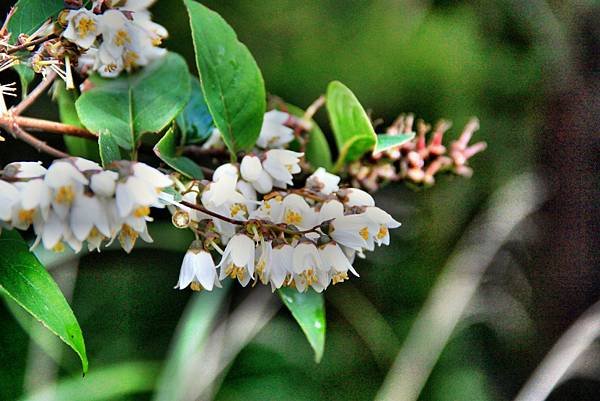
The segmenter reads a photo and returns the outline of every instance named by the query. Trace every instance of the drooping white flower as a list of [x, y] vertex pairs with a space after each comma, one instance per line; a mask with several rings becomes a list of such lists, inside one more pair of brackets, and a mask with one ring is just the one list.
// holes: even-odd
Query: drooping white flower
[[292, 257], [293, 261], [294, 283], [299, 292], [303, 292], [310, 286], [317, 292], [321, 292], [329, 285], [329, 276], [327, 272], [324, 268], [317, 248], [315, 244], [311, 242], [300, 242], [294, 249]]
[[276, 196], [261, 202], [259, 207], [250, 214], [250, 218], [255, 219], [261, 219], [273, 222], [281, 222], [283, 213], [283, 197], [279, 195]]
[[273, 290], [280, 288], [284, 283], [285, 279], [293, 274], [293, 258], [294, 248], [287, 244], [281, 244], [272, 248], [271, 256], [272, 260], [269, 266], [269, 271], [266, 273], [271, 284]]
[[149, 216], [149, 207], [157, 202], [158, 194], [153, 186], [140, 178], [135, 176], [130, 176], [123, 182], [116, 183], [116, 206], [120, 217], [124, 218], [132, 213], [138, 217]]
[[54, 162], [48, 170], [44, 178], [44, 182], [52, 191], [52, 206], [55, 212], [63, 219], [67, 217], [72, 204], [76, 197], [80, 196], [83, 192], [83, 186], [89, 183], [88, 179], [83, 175], [69, 159], [62, 159]]
[[81, 242], [90, 239], [98, 247], [103, 238], [111, 238], [111, 232], [105, 203], [104, 203], [95, 196], [84, 194], [75, 199], [70, 216], [70, 229], [76, 239]]
[[256, 156], [251, 155], [247, 155], [243, 157], [240, 166], [240, 173], [242, 178], [247, 181], [250, 182], [256, 181], [260, 176], [263, 170], [262, 165], [260, 159]]
[[254, 187], [256, 191], [262, 194], [270, 193], [273, 188], [274, 183], [272, 178], [265, 170], [261, 168], [260, 174], [256, 180], [252, 182], [252, 186]]
[[87, 50], [92, 45], [100, 33], [95, 14], [84, 8], [79, 8], [81, 9], [69, 11], [66, 19], [68, 24], [62, 35], [65, 38], [82, 48]]
[[46, 168], [41, 165], [41, 162], [14, 162], [5, 166], [3, 175], [7, 177], [19, 179], [23, 179], [40, 178], [44, 176], [47, 172]]
[[329, 234], [336, 242], [354, 250], [359, 251], [363, 249], [372, 250], [374, 249], [373, 230], [373, 224], [364, 214], [347, 215], [335, 218], [331, 223], [332, 230]]
[[265, 112], [262, 128], [256, 143], [261, 148], [268, 148], [272, 149], [276, 148], [280, 148], [292, 141], [294, 138], [293, 129], [284, 125], [289, 119], [289, 114], [276, 110], [272, 110], [266, 113]]
[[19, 202], [20, 198], [20, 192], [14, 185], [9, 183], [5, 181], [0, 180], [0, 220], [6, 222], [11, 220], [13, 211], [13, 207]]
[[365, 217], [375, 224], [376, 230], [371, 234], [373, 238], [378, 245], [384, 244], [385, 245], [389, 245], [389, 228], [398, 228], [401, 224], [397, 221], [389, 214], [381, 209], [373, 206], [374, 207], [367, 207], [365, 214]]
[[189, 286], [194, 290], [203, 290], [212, 291], [214, 286], [220, 287], [220, 283], [218, 278], [215, 264], [210, 253], [204, 249], [200, 241], [194, 241], [186, 253], [183, 260], [181, 268], [178, 282], [175, 287], [177, 289], [183, 289]]
[[96, 54], [96, 58], [94, 62], [93, 67], [103, 78], [113, 78], [119, 75], [124, 70], [123, 53], [117, 54], [112, 54], [119, 49], [108, 49], [111, 47], [103, 43], [99, 48]]
[[319, 255], [325, 269], [328, 270], [334, 285], [348, 279], [348, 271], [352, 272], [355, 276], [359, 276], [357, 272], [356, 272], [348, 258], [338, 244], [334, 242], [329, 242], [319, 247]]
[[362, 190], [355, 188], [349, 188], [346, 190], [344, 190], [345, 199], [344, 200], [345, 205], [349, 207], [353, 207], [358, 206], [358, 207], [365, 206], [375, 206], [375, 202], [372, 196], [366, 192]]
[[118, 178], [118, 173], [108, 170], [106, 170], [93, 175], [92, 175], [90, 179], [90, 187], [95, 194], [106, 197], [111, 197], [115, 194], [116, 182]]
[[337, 200], [333, 199], [332, 200], [328, 200], [322, 204], [319, 213], [319, 223], [320, 223], [340, 217], [344, 215], [344, 207], [342, 203]]
[[220, 268], [220, 278], [221, 280], [228, 276], [233, 279], [237, 279], [242, 286], [246, 286], [254, 275], [255, 259], [255, 242], [245, 234], [235, 234], [227, 244], [218, 267]]
[[13, 205], [13, 213], [11, 221], [12, 226], [25, 231], [35, 220], [40, 221], [47, 218], [49, 214], [52, 195], [51, 191], [43, 179], [33, 179], [26, 182], [21, 182], [15, 183], [15, 187], [20, 191], [20, 200]]
[[137, 162], [133, 164], [133, 175], [141, 179], [152, 186], [157, 189], [162, 189], [170, 186], [174, 183], [168, 176], [160, 172], [160, 171], [141, 162]]
[[312, 175], [308, 177], [306, 182], [306, 186], [313, 191], [328, 195], [338, 190], [339, 188], [338, 184], [339, 184], [341, 178], [338, 176], [327, 172], [323, 167], [319, 167]]
[[103, 41], [101, 47], [112, 56], [116, 58], [120, 57], [123, 53], [126, 45], [130, 44], [132, 39], [128, 29], [128, 21], [123, 12], [115, 9], [109, 9], [97, 17], [99, 28], [103, 38]]
[[283, 213], [281, 217], [281, 222], [297, 227], [300, 229], [309, 229], [317, 225], [318, 218], [316, 213], [313, 208], [310, 207], [304, 198], [296, 194], [289, 194], [283, 200]]
[[265, 159], [263, 162], [263, 168], [272, 176], [274, 180], [280, 181], [288, 185], [293, 185], [292, 175], [300, 172], [301, 170], [299, 164], [300, 158], [305, 154], [288, 150], [278, 149], [271, 149], [265, 153]]

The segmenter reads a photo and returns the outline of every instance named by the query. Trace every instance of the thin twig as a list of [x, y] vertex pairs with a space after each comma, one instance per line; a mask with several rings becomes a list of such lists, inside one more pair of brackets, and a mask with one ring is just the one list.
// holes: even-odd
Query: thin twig
[[597, 301], [579, 318], [575, 322], [558, 340], [518, 394], [514, 401], [543, 401], [549, 396], [552, 391], [566, 376], [570, 369], [577, 360], [590, 346], [600, 335], [600, 301]]
[[35, 46], [44, 42], [48, 41], [48, 40], [56, 38], [56, 35], [52, 34], [51, 34], [44, 37], [41, 37], [21, 44], [17, 46], [11, 48], [5, 52], [5, 53], [9, 55], [28, 48], [28, 47]]
[[376, 398], [377, 401], [416, 401], [437, 361], [474, 295], [483, 277], [487, 267], [518, 224], [538, 208], [543, 199], [539, 185], [539, 178], [531, 174], [524, 174], [512, 180], [495, 194], [484, 214], [475, 219], [452, 254], [413, 325], [405, 341]]
[[186, 201], [181, 201], [180, 203], [185, 206], [202, 212], [216, 218], [232, 224], [239, 225], [244, 225], [247, 221], [238, 220], [227, 217], [211, 211], [202, 206]]
[[38, 97], [45, 92], [56, 78], [56, 72], [50, 72], [29, 94], [26, 98], [22, 100], [19, 104], [15, 106], [9, 111], [13, 116], [17, 116], [23, 113], [27, 108], [33, 104]]
[[28, 129], [50, 133], [84, 138], [97, 141], [98, 137], [94, 134], [86, 129], [75, 126], [52, 121], [20, 116], [12, 116], [9, 115], [5, 116], [0, 116], [0, 126], [5, 126], [12, 123], [17, 125], [25, 129]]
[[24, 130], [16, 124], [12, 124], [11, 126], [4, 128], [8, 131], [15, 136], [15, 138], [19, 139], [27, 143], [39, 151], [46, 153], [54, 157], [61, 158], [65, 158], [70, 157], [70, 155], [53, 147], [49, 145], [45, 142], [38, 139]]

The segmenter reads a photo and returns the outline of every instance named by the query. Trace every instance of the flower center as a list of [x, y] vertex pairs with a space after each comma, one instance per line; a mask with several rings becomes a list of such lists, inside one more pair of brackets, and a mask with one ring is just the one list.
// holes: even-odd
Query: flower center
[[243, 215], [247, 215], [248, 213], [248, 211], [246, 205], [239, 203], [235, 203], [230, 207], [230, 211], [231, 217], [235, 217], [238, 213], [242, 212]]
[[193, 281], [190, 285], [191, 290], [196, 291], [202, 291], [204, 288], [199, 282]]
[[307, 286], [310, 286], [318, 282], [318, 279], [316, 274], [313, 268], [309, 266], [302, 274], [307, 283]]
[[80, 37], [84, 37], [91, 33], [94, 33], [96, 30], [96, 25], [95, 21], [91, 19], [86, 17], [82, 17], [79, 21], [78, 28], [77, 27], [78, 34]]
[[133, 214], [136, 218], [140, 218], [148, 216], [150, 214], [150, 210], [149, 206], [140, 206], [134, 210]]
[[129, 35], [125, 30], [121, 29], [116, 32], [115, 36], [113, 41], [116, 46], [123, 46], [131, 41]]
[[334, 285], [338, 283], [340, 283], [346, 280], [348, 280], [348, 276], [347, 272], [338, 272], [332, 276], [332, 284]]
[[34, 209], [24, 210], [26, 209], [21, 209], [18, 213], [18, 217], [20, 221], [31, 224], [33, 221], [33, 216], [35, 211]]
[[120, 233], [119, 234], [119, 241], [123, 248], [127, 248], [127, 246], [128, 242], [132, 243], [136, 241], [139, 235], [139, 234], [128, 225], [124, 224], [121, 229]]
[[303, 219], [302, 215], [294, 210], [288, 209], [285, 214], [284, 220], [286, 224], [298, 224], [302, 223]]
[[366, 241], [368, 240], [369, 236], [369, 232], [368, 227], [363, 227], [359, 232], [360, 236]]
[[381, 240], [387, 236], [388, 234], [388, 230], [387, 226], [383, 225], [381, 225], [379, 230], [377, 234], [376, 235], [377, 239]]
[[52, 249], [53, 252], [60, 253], [64, 252], [65, 248], [63, 242], [58, 242]]
[[55, 197], [55, 201], [60, 204], [70, 204], [74, 200], [75, 194], [72, 187], [70, 186], [61, 186], [57, 191]]
[[139, 56], [135, 51], [129, 50], [127, 51], [126, 51], [123, 57], [124, 67], [128, 70], [135, 68], [138, 64]]
[[230, 278], [235, 279], [243, 280], [245, 275], [245, 269], [242, 267], [235, 266], [232, 262], [227, 268], [225, 271], [225, 274], [230, 277]]

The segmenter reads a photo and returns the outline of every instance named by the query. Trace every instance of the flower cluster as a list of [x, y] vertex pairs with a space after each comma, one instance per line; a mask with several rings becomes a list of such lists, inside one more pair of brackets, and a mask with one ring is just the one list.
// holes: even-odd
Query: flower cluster
[[[443, 120], [438, 123], [431, 134], [428, 142], [426, 138], [432, 127], [420, 120], [416, 123], [416, 135], [414, 139], [398, 147], [387, 150], [376, 155], [367, 157], [350, 165], [348, 169], [353, 185], [371, 190], [376, 190], [382, 182], [402, 180], [420, 186], [430, 186], [434, 184], [436, 175], [445, 171], [449, 171], [455, 174], [468, 177], [472, 176], [472, 170], [468, 165], [468, 159], [487, 148], [484, 141], [469, 146], [472, 135], [480, 127], [477, 119], [473, 118], [467, 124], [458, 139], [450, 143], [449, 151], [443, 143], [444, 134], [452, 125], [447, 121]], [[400, 116], [387, 130], [387, 134], [394, 135], [409, 133], [413, 131], [413, 124], [414, 118], [412, 114]]]
[[35, 162], [17, 162], [6, 165], [0, 178], [0, 226], [25, 230], [32, 226], [36, 237], [34, 246], [40, 243], [48, 250], [62, 251], [67, 243], [76, 252], [80, 251], [85, 240], [90, 250], [99, 249], [106, 240], [109, 244], [117, 237], [125, 251], [130, 252], [138, 237], [151, 243], [146, 224], [150, 220], [150, 207], [164, 207], [159, 200], [161, 190], [172, 185], [171, 179], [155, 169], [143, 163], [122, 161], [115, 164], [113, 170], [104, 170], [97, 163], [81, 158], [56, 159], [48, 169]]
[[79, 58], [79, 68], [86, 69], [92, 69], [105, 77], [113, 77], [118, 75], [124, 70], [129, 72], [154, 60], [161, 57], [166, 53], [165, 49], [158, 47], [168, 34], [164, 27], [152, 21], [148, 8], [155, 0], [142, 0], [108, 1], [95, 1], [91, 10], [82, 7], [76, 10], [66, 10], [61, 19], [66, 26], [62, 34], [63, 38], [78, 46], [84, 52]]
[[[173, 222], [176, 226], [191, 228], [201, 240], [194, 241], [185, 256], [176, 288], [211, 289], [227, 277], [235, 279], [243, 286], [258, 282], [271, 285], [272, 290], [288, 285], [304, 292], [310, 287], [319, 292], [331, 285], [347, 280], [350, 273], [359, 276], [352, 266], [355, 256], [364, 257], [364, 250], [373, 251], [376, 245], [389, 244], [389, 229], [401, 225], [386, 212], [375, 206], [373, 198], [367, 193], [358, 189], [339, 189], [340, 178], [320, 168], [307, 179], [305, 187], [298, 189], [286, 189], [292, 182], [292, 174], [300, 172], [299, 159], [303, 154], [283, 149], [272, 149], [265, 152], [263, 161], [258, 156], [246, 155], [239, 165], [226, 164], [216, 169], [211, 182], [195, 182], [185, 190], [181, 202], [172, 201]], [[213, 249], [221, 254], [220, 263], [215, 263], [211, 254]], [[260, 176], [266, 176], [267, 185], [263, 187]], [[262, 200], [257, 200], [262, 193]]]

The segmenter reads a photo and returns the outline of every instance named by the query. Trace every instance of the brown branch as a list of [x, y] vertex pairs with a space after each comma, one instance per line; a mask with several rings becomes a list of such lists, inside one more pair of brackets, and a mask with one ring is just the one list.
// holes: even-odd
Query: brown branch
[[202, 206], [186, 201], [179, 202], [183, 205], [202, 212], [211, 216], [232, 224], [239, 225], [243, 225], [247, 222], [230, 218], [211, 211]]
[[39, 151], [43, 152], [55, 157], [60, 158], [65, 158], [70, 157], [70, 155], [53, 147], [49, 145], [45, 142], [38, 139], [24, 130], [16, 124], [2, 126], [9, 132], [16, 138], [21, 140], [27, 143]]
[[5, 52], [5, 53], [9, 55], [28, 48], [28, 47], [35, 46], [39, 44], [43, 43], [51, 39], [57, 38], [55, 34], [51, 34], [44, 37], [41, 37], [21, 44], [17, 46], [11, 48]]
[[0, 116], [0, 125], [9, 124], [9, 120], [23, 128], [50, 133], [78, 137], [93, 140], [99, 139], [96, 135], [86, 129], [75, 126], [47, 120], [18, 116], [10, 116], [4, 117]]
[[41, 94], [45, 92], [56, 78], [56, 73], [50, 72], [30, 93], [30, 94], [17, 105], [12, 108], [9, 112], [14, 116], [17, 116], [23, 113]]

